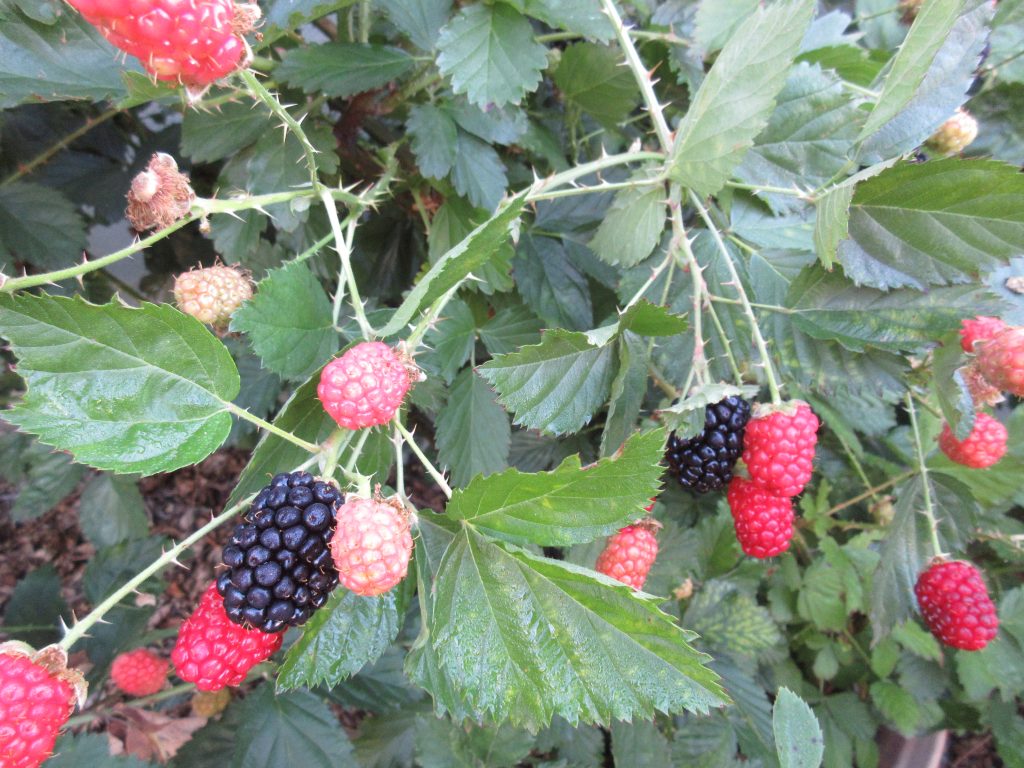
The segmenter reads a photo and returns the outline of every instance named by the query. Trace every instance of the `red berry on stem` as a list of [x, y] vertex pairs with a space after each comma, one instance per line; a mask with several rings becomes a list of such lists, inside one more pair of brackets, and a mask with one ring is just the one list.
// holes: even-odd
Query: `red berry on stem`
[[980, 573], [974, 565], [963, 561], [941, 562], [933, 564], [919, 576], [914, 590], [921, 612], [930, 631], [942, 642], [950, 646], [965, 650], [981, 650], [997, 635], [999, 620]]
[[335, 532], [329, 545], [340, 583], [353, 592], [362, 596], [374, 596], [386, 593], [405, 578], [413, 547], [407, 511], [395, 500], [371, 499], [351, 497], [337, 512]]
[[0, 765], [4, 768], [35, 768], [51, 756], [58, 733], [70, 717], [77, 700], [84, 701], [85, 684], [81, 674], [66, 667], [66, 654], [55, 647], [46, 648], [37, 653], [21, 643], [10, 642], [0, 645]]
[[246, 45], [242, 35], [251, 31], [260, 14], [257, 5], [236, 5], [230, 0], [68, 0], [109, 41], [118, 48], [139, 59], [145, 69], [158, 80], [182, 83], [193, 88], [204, 88], [245, 65]]
[[753, 483], [772, 495], [790, 497], [799, 495], [812, 475], [819, 421], [808, 404], [802, 401], [792, 401], [779, 408], [758, 406], [753, 417], [746, 426], [742, 459]]
[[939, 438], [939, 446], [942, 452], [954, 462], [972, 468], [987, 468], [997, 463], [1006, 453], [1008, 434], [1006, 427], [999, 421], [985, 413], [977, 413], [974, 425], [969, 435], [962, 441], [957, 440], [949, 425], [945, 423]]
[[404, 359], [390, 347], [380, 342], [362, 342], [347, 350], [344, 354], [328, 363], [322, 372], [317, 394], [328, 414], [342, 427], [353, 430], [388, 423], [398, 411], [411, 385], [410, 371], [417, 377], [418, 372], [411, 362]]
[[624, 527], [608, 539], [606, 546], [597, 559], [595, 568], [598, 572], [624, 583], [637, 590], [642, 589], [648, 574], [656, 559], [658, 551], [658, 544], [653, 530], [659, 525], [651, 520]]
[[961, 328], [959, 332], [961, 339], [961, 345], [964, 351], [972, 354], [976, 343], [987, 341], [1008, 327], [1000, 318], [987, 316], [977, 316], [972, 319], [964, 319], [961, 324]]
[[141, 648], [116, 656], [111, 668], [111, 679], [120, 690], [132, 696], [138, 697], [151, 695], [161, 690], [166, 682], [169, 665], [169, 661], [146, 649]]
[[1024, 328], [1012, 327], [1000, 332], [990, 339], [979, 345], [977, 356], [978, 369], [987, 382], [1001, 391], [1008, 392], [1024, 398]]
[[793, 511], [791, 498], [768, 493], [752, 482], [740, 477], [734, 477], [727, 490], [727, 499], [733, 518], [737, 538], [745, 554], [762, 559], [776, 556], [787, 550], [793, 534]]
[[281, 647], [282, 633], [270, 634], [255, 630], [248, 630], [230, 621], [225, 612], [223, 601], [214, 582], [204, 593], [196, 610], [182, 625], [171, 657], [177, 674], [182, 680], [194, 683], [199, 690], [214, 691], [241, 683], [251, 668], [268, 658]]

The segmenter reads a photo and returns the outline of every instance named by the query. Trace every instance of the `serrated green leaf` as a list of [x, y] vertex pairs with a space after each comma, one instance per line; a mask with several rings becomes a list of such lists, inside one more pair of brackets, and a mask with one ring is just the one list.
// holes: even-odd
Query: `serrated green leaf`
[[683, 765], [687, 768], [734, 768], [737, 749], [735, 733], [727, 718], [717, 713], [704, 717], [687, 716], [675, 730], [671, 747], [671, 754], [675, 762], [671, 765]]
[[832, 187], [820, 196], [816, 203], [817, 213], [813, 238], [816, 252], [821, 263], [827, 269], [831, 269], [836, 258], [839, 245], [849, 236], [850, 207], [857, 183], [877, 175], [898, 161], [894, 159], [870, 167]]
[[38, 649], [61, 639], [61, 622], [71, 623], [71, 613], [61, 594], [60, 580], [53, 565], [48, 563], [27, 574], [18, 582], [5, 605], [3, 620], [3, 631], [14, 639], [21, 640]]
[[[434, 216], [428, 236], [429, 258], [432, 264], [437, 262], [452, 248], [457, 245], [477, 227], [487, 222], [493, 213], [485, 209], [474, 206], [463, 197], [453, 195], [448, 197]], [[514, 251], [511, 239], [506, 239], [498, 244], [491, 257], [473, 272], [473, 279], [463, 285], [468, 290], [478, 290], [487, 295], [511, 289], [513, 284], [509, 274]]]
[[450, 78], [455, 94], [466, 94], [470, 102], [484, 109], [490, 104], [501, 106], [507, 103], [518, 104], [525, 95], [537, 87], [547, 60], [545, 47], [534, 40], [532, 27], [527, 19], [509, 5], [497, 4], [492, 6], [478, 3], [466, 7], [442, 30], [438, 43], [439, 54], [437, 64], [442, 74]]
[[28, 469], [19, 485], [17, 497], [9, 513], [13, 521], [20, 522], [38, 518], [50, 511], [75, 490], [85, 473], [85, 468], [73, 462], [66, 453], [51, 450], [45, 445], [34, 442], [21, 457]]
[[703, 584], [698, 592], [691, 598], [682, 622], [701, 636], [703, 646], [715, 653], [726, 653], [738, 660], [756, 660], [758, 656], [779, 643], [783, 637], [767, 609], [758, 605], [756, 600], [729, 583], [721, 580], [712, 580]]
[[893, 522], [888, 527], [885, 540], [882, 546], [880, 562], [872, 578], [871, 608], [869, 614], [872, 627], [874, 644], [889, 635], [895, 625], [904, 621], [914, 613], [916, 603], [913, 590], [926, 558], [925, 533], [919, 520], [918, 504], [920, 503], [921, 487], [919, 482], [915, 480], [897, 486], [897, 500]]
[[452, 0], [379, 0], [391, 21], [421, 49], [429, 51], [435, 47], [442, 27], [448, 19], [452, 5]]
[[773, 728], [780, 768], [818, 768], [822, 761], [824, 750], [824, 739], [821, 728], [814, 714], [805, 701], [784, 686], [779, 691], [773, 710]]
[[707, 54], [720, 50], [740, 23], [753, 14], [758, 6], [757, 0], [705, 0], [698, 5], [694, 21], [694, 41], [701, 52]]
[[897, 684], [887, 681], [880, 681], [871, 684], [870, 689], [872, 702], [882, 715], [900, 732], [908, 736], [914, 733], [921, 714], [917, 701], [912, 695]]
[[703, 196], [718, 192], [767, 122], [812, 15], [813, 4], [798, 2], [779, 2], [766, 9], [760, 9], [742, 23], [726, 44], [695, 96], [686, 115], [678, 128], [670, 160], [672, 177]]
[[143, 500], [135, 478], [115, 476], [103, 473], [93, 477], [84, 488], [79, 503], [79, 519], [83, 532], [97, 548], [115, 545], [126, 540], [145, 538], [149, 531], [149, 524], [145, 511]]
[[237, 732], [235, 754], [230, 768], [271, 768], [287, 765], [301, 765], [307, 768], [358, 768], [349, 742], [333, 713], [320, 698], [307, 691], [296, 691], [275, 695], [272, 685], [263, 685], [247, 697], [241, 706], [241, 724]]
[[476, 725], [462, 726], [444, 718], [438, 718], [428, 713], [419, 717], [416, 729], [416, 751], [417, 763], [423, 768], [513, 768], [530, 752], [534, 739], [528, 732], [501, 723], [484, 727]]
[[347, 98], [356, 94], [378, 88], [400, 77], [412, 68], [415, 60], [401, 48], [365, 43], [330, 42], [322, 45], [311, 45], [294, 48], [286, 54], [282, 62], [274, 70], [275, 77], [310, 93], [322, 93], [330, 97]]
[[576, 431], [589, 422], [595, 412], [608, 398], [614, 373], [614, 347], [610, 345], [599, 347], [592, 345], [584, 334], [555, 329], [545, 333], [539, 345], [521, 348], [518, 352], [497, 356], [479, 368], [479, 373], [499, 392], [499, 401], [515, 414], [515, 424], [556, 434]]
[[630, 768], [663, 768], [672, 764], [668, 740], [658, 729], [655, 722], [638, 719], [631, 723], [613, 722], [610, 729], [612, 755], [616, 766], [630, 766]]
[[527, 129], [529, 122], [527, 114], [523, 109], [511, 106], [503, 108], [492, 107], [485, 110], [461, 100], [459, 100], [449, 106], [447, 110], [460, 128], [487, 143], [510, 145], [517, 141]]
[[319, 685], [332, 687], [378, 659], [394, 640], [400, 628], [400, 616], [394, 591], [379, 597], [361, 597], [339, 586], [324, 607], [315, 612], [303, 629], [302, 635], [289, 649], [278, 673], [277, 692], [304, 687], [313, 688]]
[[578, 43], [565, 48], [553, 77], [566, 102], [588, 113], [604, 126], [612, 128], [625, 119], [638, 103], [639, 97], [637, 86], [628, 69], [624, 67], [621, 55], [615, 48], [591, 43]]
[[[913, 150], [932, 134], [965, 101], [988, 40], [988, 25], [993, 13], [992, 4], [983, 0], [954, 3], [963, 9], [942, 41], [923, 78], [911, 97], [890, 120], [881, 125], [864, 140], [859, 155], [862, 164], [874, 162]], [[910, 41], [917, 26], [917, 22], [893, 62], [893, 74], [899, 65], [897, 61], [908, 46], [917, 44]], [[883, 86], [883, 93], [875, 110], [886, 110], [882, 102], [888, 97]], [[923, 57], [914, 63], [914, 69], [924, 61]], [[867, 120], [872, 121], [875, 116], [874, 111]], [[895, 96], [897, 91], [890, 91], [888, 96]]]
[[442, 466], [451, 469], [453, 484], [458, 487], [467, 486], [475, 477], [488, 475], [505, 469], [508, 465], [511, 430], [507, 414], [495, 401], [493, 390], [470, 368], [466, 368], [456, 379], [450, 390], [448, 402], [437, 418], [436, 433], [439, 456]]
[[[837, 341], [851, 351], [861, 352], [869, 346], [888, 351], [919, 351], [942, 335], [958, 329], [963, 316], [983, 313], [989, 297], [975, 285], [935, 288], [926, 293], [908, 290], [883, 292], [870, 288], [853, 286], [839, 271], [827, 272], [818, 266], [804, 269], [791, 285], [785, 305], [796, 311], [792, 319], [795, 326], [813, 338]], [[991, 306], [998, 311], [994, 301]]]
[[[414, 705], [426, 695], [422, 688], [412, 686], [403, 669], [405, 650], [401, 645], [392, 644], [374, 664], [364, 668], [356, 675], [340, 683], [330, 691], [331, 698], [346, 707], [376, 712], [389, 712]], [[408, 590], [399, 590], [407, 596], [402, 598], [408, 601]]]
[[634, 266], [648, 257], [658, 243], [666, 224], [667, 203], [664, 189], [660, 184], [648, 189], [641, 187], [624, 189], [616, 194], [614, 201], [590, 243], [590, 247], [607, 263], [627, 267]]
[[466, 197], [473, 205], [491, 211], [495, 209], [505, 192], [508, 182], [504, 165], [494, 148], [467, 132], [459, 129], [455, 147], [455, 155], [451, 174], [453, 183], [458, 193]]
[[[535, 728], [547, 724], [555, 714], [576, 721], [608, 723], [614, 718], [652, 717], [655, 711], [705, 711], [726, 701], [713, 672], [703, 665], [707, 658], [687, 645], [692, 636], [656, 608], [656, 600], [580, 567], [535, 556], [512, 546], [495, 544], [466, 526], [448, 548], [439, 569], [429, 632], [441, 673], [451, 684], [451, 693], [434, 692], [439, 708], [465, 707], [474, 719], [489, 717]], [[537, 669], [549, 670], [547, 675], [535, 675]], [[623, 676], [631, 680], [630, 686], [622, 686]], [[452, 691], [459, 699], [450, 701]]]
[[457, 149], [458, 129], [455, 122], [447, 112], [431, 104], [424, 104], [412, 106], [406, 123], [407, 131], [411, 137], [411, 145], [423, 176], [439, 179], [444, 178], [451, 170], [457, 159]]
[[558, 758], [564, 761], [566, 768], [601, 768], [604, 764], [605, 749], [603, 732], [597, 728], [578, 725], [574, 727], [562, 718], [556, 716], [549, 727], [538, 733], [535, 749], [542, 752], [557, 752]]
[[714, 383], [698, 386], [682, 399], [668, 407], [659, 411], [665, 424], [669, 429], [677, 432], [677, 438], [685, 439], [695, 436], [705, 425], [705, 412], [708, 406], [733, 396], [752, 398], [756, 396], [760, 388], [755, 385], [736, 386], [728, 384]]
[[586, 37], [601, 40], [608, 40], [615, 36], [614, 30], [597, 0], [522, 0], [522, 9], [528, 15], [541, 20], [551, 26], [580, 34]]
[[361, 768], [413, 768], [416, 745], [416, 729], [422, 715], [430, 712], [424, 706], [404, 708], [394, 712], [390, 712], [384, 717], [371, 717], [361, 721], [358, 735], [353, 740], [355, 755]]
[[[837, 77], [816, 67], [803, 64], [793, 70], [779, 95], [777, 105], [764, 130], [756, 137], [754, 144], [735, 173], [744, 181], [756, 185], [812, 189], [826, 183], [844, 169], [856, 134], [860, 111]], [[802, 204], [797, 198], [783, 195], [764, 195], [766, 200], [775, 211], [788, 211]]]
[[1017, 204], [1024, 192], [1024, 178], [1017, 167], [994, 161], [952, 159], [896, 166], [857, 186], [850, 209], [849, 238], [839, 244], [838, 259], [853, 282], [886, 290], [905, 286], [924, 290], [929, 286], [969, 281], [978, 271], [997, 267], [1024, 249], [1024, 208]]
[[171, 470], [200, 461], [222, 444], [232, 425], [225, 405], [239, 393], [239, 376], [229, 352], [201, 323], [170, 306], [146, 304], [137, 309], [116, 304], [94, 305], [75, 298], [22, 295], [0, 297], [0, 334], [10, 341], [29, 389], [20, 403], [4, 414], [6, 419], [50, 444], [72, 452], [77, 460], [102, 469], [147, 475]]
[[232, 765], [238, 734], [244, 715], [244, 700], [234, 699], [219, 718], [210, 719], [203, 727], [197, 730], [187, 742], [183, 744], [169, 764], [174, 768], [224, 768]]
[[435, 365], [447, 383], [451, 382], [462, 367], [470, 358], [476, 345], [477, 321], [472, 309], [464, 302], [458, 299], [452, 299], [445, 307], [443, 316], [438, 319], [435, 327], [428, 331], [426, 338], [426, 346], [431, 350], [424, 357], [428, 365]]
[[478, 329], [480, 338], [486, 348], [492, 355], [509, 353], [521, 347], [539, 343], [542, 324], [532, 312], [524, 306], [518, 304], [503, 308]]
[[684, 332], [688, 327], [688, 319], [683, 315], [675, 314], [667, 307], [641, 299], [628, 307], [619, 314], [618, 324], [620, 331], [629, 331], [642, 336], [671, 336]]
[[0, 26], [0, 110], [28, 102], [80, 99], [98, 101], [120, 97], [125, 92], [120, 72], [127, 67], [138, 70], [136, 61], [126, 62], [102, 36], [98, 30], [69, 8], [62, 8], [56, 23], [48, 24], [32, 20], [13, 10], [4, 12], [3, 22]]
[[381, 337], [391, 336], [403, 330], [418, 312], [458, 284], [469, 274], [484, 267], [506, 242], [510, 231], [517, 223], [525, 201], [525, 194], [521, 193], [510, 200], [485, 222], [478, 226], [444, 254], [419, 281], [392, 316], [388, 323], [378, 332]]
[[532, 474], [510, 469], [499, 474], [473, 480], [466, 489], [454, 492], [445, 513], [452, 519], [466, 521], [476, 529], [513, 542], [557, 546], [588, 542], [611, 533], [641, 516], [651, 497], [659, 493], [659, 479], [664, 469], [659, 465], [664, 453], [665, 431], [661, 429], [631, 436], [616, 454], [583, 468], [578, 455], [567, 458], [554, 471]]
[[601, 439], [601, 454], [608, 457], [624, 444], [636, 424], [648, 386], [648, 369], [650, 357], [648, 342], [630, 332], [624, 332], [616, 342], [618, 355], [619, 367], [611, 386], [609, 407]]
[[256, 295], [235, 312], [231, 321], [230, 330], [247, 334], [253, 349], [268, 369], [287, 379], [305, 378], [332, 356], [339, 348], [338, 335], [334, 328], [332, 309], [320, 283], [304, 262], [292, 262], [282, 268], [272, 271], [259, 283]]
[[[266, 0], [265, 6], [263, 10], [265, 23], [264, 30], [264, 44], [281, 36], [280, 31], [299, 28], [302, 24], [310, 22], [327, 14], [334, 10], [340, 10], [355, 4], [355, 0]], [[271, 28], [268, 33], [267, 27]]]
[[54, 756], [46, 761], [48, 767], [59, 768], [156, 768], [156, 764], [141, 760], [131, 755], [123, 755], [115, 756], [110, 754], [109, 740], [105, 735], [96, 733], [84, 733], [76, 735], [68, 733], [58, 739], [54, 748]]
[[214, 109], [206, 111], [199, 109], [186, 110], [182, 120], [181, 152], [197, 163], [205, 163], [229, 157], [258, 140], [266, 132], [270, 116], [264, 109], [245, 102], [227, 102]]
[[57, 190], [34, 183], [16, 182], [0, 187], [0, 269], [12, 273], [15, 261], [23, 261], [45, 269], [52, 270], [69, 266], [81, 260], [86, 246], [86, 234], [84, 224], [73, 204]]
[[908, 621], [893, 627], [891, 638], [896, 641], [904, 648], [922, 659], [940, 662], [944, 655], [938, 641], [933, 635], [914, 621]]
[[965, 0], [934, 0], [922, 6], [906, 38], [894, 58], [880, 95], [857, 140], [865, 139], [898, 114], [911, 99], [923, 80], [940, 47], [947, 37], [957, 17], [964, 7]]
[[562, 243], [552, 238], [525, 233], [520, 239], [513, 264], [518, 290], [524, 301], [539, 317], [554, 326], [577, 330], [591, 327], [593, 323], [593, 312], [590, 288], [587, 280], [569, 257]]

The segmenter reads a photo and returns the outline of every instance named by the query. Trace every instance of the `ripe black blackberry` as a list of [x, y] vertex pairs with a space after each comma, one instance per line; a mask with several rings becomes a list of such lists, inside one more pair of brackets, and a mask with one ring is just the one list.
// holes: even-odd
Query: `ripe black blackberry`
[[748, 402], [737, 396], [730, 396], [717, 403], [707, 406], [705, 413], [705, 424], [701, 432], [692, 438], [681, 440], [673, 432], [669, 437], [666, 453], [666, 460], [672, 473], [684, 488], [701, 494], [722, 489], [732, 480], [734, 466], [742, 453], [744, 431], [751, 414], [751, 408]]
[[323, 606], [338, 581], [328, 544], [334, 531], [336, 514], [343, 501], [342, 493], [332, 483], [315, 480], [310, 473], [301, 471], [275, 476], [269, 485], [260, 491], [234, 531], [229, 545], [223, 549], [223, 562], [229, 568], [218, 576], [217, 587], [224, 600], [225, 611], [232, 621], [248, 628], [270, 633], [303, 624], [315, 610]]

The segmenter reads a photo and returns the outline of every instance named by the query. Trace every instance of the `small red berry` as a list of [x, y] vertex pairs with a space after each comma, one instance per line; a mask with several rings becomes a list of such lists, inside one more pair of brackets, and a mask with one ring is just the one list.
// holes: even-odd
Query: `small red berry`
[[347, 350], [344, 354], [328, 363], [323, 370], [318, 388], [318, 396], [328, 414], [342, 427], [353, 430], [384, 424], [391, 420], [399, 409], [411, 385], [410, 373], [418, 378], [418, 369], [385, 344], [380, 342], [362, 342]]
[[746, 426], [742, 458], [753, 483], [774, 496], [796, 497], [802, 490], [812, 475], [819, 420], [804, 401], [791, 401], [780, 408], [757, 406], [753, 417]]
[[605, 548], [598, 557], [595, 568], [598, 572], [624, 583], [637, 590], [642, 589], [648, 574], [655, 561], [658, 551], [658, 544], [653, 530], [658, 524], [649, 521], [626, 526], [609, 538]]
[[158, 80], [185, 84], [193, 88], [204, 88], [245, 65], [247, 46], [242, 36], [251, 30], [259, 16], [259, 9], [255, 4], [237, 5], [230, 0], [68, 0], [114, 46], [139, 59], [145, 69]]
[[1001, 391], [1008, 392], [1024, 398], [1024, 328], [1012, 327], [1002, 331], [989, 340], [979, 345], [977, 356], [978, 368], [987, 382]]
[[981, 650], [997, 635], [999, 623], [996, 611], [980, 573], [974, 565], [961, 561], [934, 563], [918, 577], [914, 590], [921, 612], [930, 631], [942, 642], [950, 646], [965, 650]]
[[138, 697], [151, 695], [161, 690], [166, 682], [169, 665], [169, 661], [146, 649], [139, 649], [121, 654], [115, 658], [111, 668], [111, 679], [120, 690], [132, 696]]
[[946, 456], [958, 464], [977, 469], [990, 467], [998, 462], [1006, 453], [1008, 434], [1006, 427], [999, 421], [984, 413], [977, 413], [971, 433], [962, 441], [957, 440], [949, 425], [945, 423], [939, 438], [939, 447]]
[[194, 683], [199, 690], [214, 691], [241, 683], [251, 668], [268, 658], [281, 647], [282, 633], [272, 634], [246, 629], [230, 621], [225, 612], [223, 601], [214, 582], [204, 593], [196, 610], [180, 627], [177, 640], [171, 657], [177, 674], [182, 680]]
[[734, 477], [727, 489], [727, 499], [733, 518], [737, 538], [745, 554], [762, 559], [776, 556], [786, 551], [793, 534], [793, 511], [791, 498], [771, 495], [753, 483], [740, 477]]
[[340, 583], [354, 593], [363, 596], [374, 596], [386, 593], [405, 578], [413, 547], [407, 511], [395, 500], [371, 499], [350, 497], [336, 515], [336, 528], [330, 543], [330, 548]]
[[994, 336], [1008, 327], [1000, 318], [987, 316], [977, 316], [972, 319], [964, 319], [961, 324], [961, 328], [959, 332], [961, 339], [961, 345], [964, 351], [972, 354], [976, 343], [990, 340]]
[[35, 768], [51, 756], [58, 733], [70, 717], [77, 700], [84, 701], [85, 684], [81, 674], [66, 667], [66, 654], [55, 647], [46, 648], [37, 653], [20, 643], [11, 642], [0, 645], [0, 765], [4, 768]]

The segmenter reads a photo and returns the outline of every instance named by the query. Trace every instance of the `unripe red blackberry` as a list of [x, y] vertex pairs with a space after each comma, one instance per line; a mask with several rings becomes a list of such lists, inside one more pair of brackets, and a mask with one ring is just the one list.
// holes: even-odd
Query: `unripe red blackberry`
[[252, 284], [248, 276], [244, 271], [231, 266], [217, 265], [211, 267], [195, 269], [179, 275], [175, 280], [174, 289], [175, 300], [179, 309], [186, 314], [193, 316], [201, 322], [220, 327], [226, 326], [232, 315], [239, 307], [253, 295]]
[[990, 467], [997, 463], [1006, 453], [1008, 434], [1006, 427], [999, 421], [984, 413], [977, 413], [972, 430], [964, 440], [957, 440], [948, 423], [944, 424], [939, 439], [939, 445], [942, 452], [953, 461], [967, 467], [978, 469]]
[[649, 519], [624, 527], [608, 539], [606, 546], [597, 559], [595, 570], [603, 574], [626, 584], [637, 590], [642, 589], [650, 570], [656, 559], [658, 551], [658, 543], [654, 532], [661, 525]]
[[328, 546], [335, 529], [335, 519], [343, 497], [334, 483], [315, 480], [309, 472], [300, 471], [275, 476], [270, 484], [259, 492], [235, 529], [222, 557], [227, 569], [218, 576], [217, 584], [228, 618], [245, 627], [271, 633], [304, 624], [314, 612], [325, 604], [338, 581]]
[[976, 361], [978, 369], [989, 384], [1003, 392], [1009, 392], [1020, 397], [1024, 397], [1024, 328], [1012, 327], [1000, 332], [990, 339], [978, 344]]
[[734, 522], [736, 536], [745, 554], [762, 559], [776, 556], [786, 551], [793, 535], [793, 512], [791, 497], [772, 495], [757, 485], [740, 477], [734, 477], [730, 484], [727, 493], [727, 499]]
[[742, 458], [753, 483], [769, 494], [781, 497], [791, 497], [800, 494], [812, 475], [819, 421], [806, 402], [796, 400], [777, 406], [756, 405], [753, 418], [748, 422], [744, 438]]
[[169, 660], [160, 656], [147, 649], [142, 648], [120, 654], [115, 658], [111, 668], [111, 679], [121, 691], [135, 697], [149, 696], [161, 690], [166, 682], [169, 665]]
[[943, 643], [959, 649], [972, 651], [984, 648], [997, 634], [999, 623], [996, 611], [980, 573], [976, 567], [969, 563], [961, 561], [944, 562], [938, 560], [918, 577], [914, 590], [923, 617], [931, 632]]
[[974, 353], [976, 344], [987, 341], [1008, 327], [1000, 318], [987, 316], [977, 316], [973, 318], [964, 319], [961, 324], [960, 335], [962, 349], [968, 353]]
[[352, 592], [362, 596], [376, 596], [389, 591], [405, 578], [413, 548], [408, 513], [396, 499], [383, 499], [376, 496], [372, 499], [350, 497], [338, 512], [336, 528], [330, 547], [340, 583]]
[[322, 372], [317, 394], [325, 410], [342, 427], [353, 430], [384, 424], [390, 421], [398, 411], [412, 383], [420, 378], [420, 371], [408, 358], [382, 342], [360, 342], [327, 364]]

